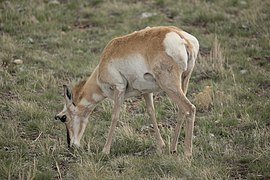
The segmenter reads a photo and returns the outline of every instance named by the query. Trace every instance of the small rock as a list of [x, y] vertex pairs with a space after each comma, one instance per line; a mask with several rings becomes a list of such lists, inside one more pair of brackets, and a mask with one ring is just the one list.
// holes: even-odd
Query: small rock
[[59, 5], [61, 3], [57, 0], [51, 0], [47, 3], [50, 5]]
[[141, 15], [141, 18], [147, 18], [157, 15], [157, 13], [145, 12], [144, 11]]
[[241, 27], [246, 30], [250, 28], [249, 27], [247, 24], [242, 24]]
[[34, 40], [30, 37], [28, 37], [28, 41], [31, 43], [34, 43]]
[[241, 1], [238, 3], [244, 6], [247, 5], [247, 2], [242, 0], [243, 1]]
[[245, 69], [241, 70], [240, 71], [241, 74], [246, 74], [248, 71]]
[[142, 132], [149, 129], [149, 126], [145, 125], [143, 125], [140, 130]]
[[18, 65], [23, 64], [23, 60], [20, 59], [16, 59], [12, 62], [16, 65]]

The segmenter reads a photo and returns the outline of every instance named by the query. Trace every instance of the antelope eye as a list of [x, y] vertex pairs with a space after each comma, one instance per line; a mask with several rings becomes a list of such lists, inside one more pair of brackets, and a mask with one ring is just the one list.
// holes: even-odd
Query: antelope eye
[[66, 122], [66, 117], [67, 119], [66, 115], [63, 115], [60, 120], [62, 121], [60, 122]]

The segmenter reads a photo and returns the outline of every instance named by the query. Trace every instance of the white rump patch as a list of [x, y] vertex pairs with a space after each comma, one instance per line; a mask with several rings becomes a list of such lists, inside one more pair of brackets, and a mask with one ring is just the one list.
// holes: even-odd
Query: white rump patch
[[195, 58], [197, 58], [197, 55], [199, 51], [199, 43], [197, 39], [197, 38], [190, 34], [184, 31], [182, 31], [181, 34], [192, 44], [194, 52]]
[[179, 64], [180, 68], [185, 71], [187, 69], [187, 65], [188, 57], [186, 49], [185, 42], [176, 32], [170, 32], [168, 33], [167, 33], [165, 38], [163, 42], [165, 50], [166, 53], [175, 60], [175, 62]]

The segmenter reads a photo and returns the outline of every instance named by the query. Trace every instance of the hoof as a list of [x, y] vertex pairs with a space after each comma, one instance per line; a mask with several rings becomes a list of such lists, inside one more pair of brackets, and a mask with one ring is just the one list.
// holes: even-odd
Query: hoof
[[102, 152], [104, 155], [109, 155], [110, 154], [110, 150], [103, 149]]
[[185, 157], [190, 158], [192, 157], [192, 152], [184, 152]]
[[156, 151], [157, 154], [159, 155], [163, 154], [164, 150], [164, 148], [157, 148]]

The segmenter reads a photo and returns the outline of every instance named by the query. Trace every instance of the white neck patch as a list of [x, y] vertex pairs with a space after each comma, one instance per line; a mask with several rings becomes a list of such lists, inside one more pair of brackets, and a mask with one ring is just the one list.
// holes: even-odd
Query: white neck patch
[[93, 106], [93, 103], [92, 103], [85, 98], [82, 98], [80, 102], [79, 101], [79, 105], [81, 105], [85, 107], [89, 107]]

